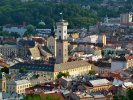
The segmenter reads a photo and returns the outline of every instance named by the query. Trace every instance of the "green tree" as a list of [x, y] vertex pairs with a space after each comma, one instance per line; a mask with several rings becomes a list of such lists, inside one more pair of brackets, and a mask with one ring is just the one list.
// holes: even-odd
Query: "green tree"
[[21, 37], [19, 36], [21, 35], [16, 32], [11, 32], [10, 35], [16, 38]]
[[41, 99], [40, 95], [36, 94], [31, 94], [33, 95], [26, 95], [28, 96], [24, 97], [24, 100], [41, 100]]
[[5, 67], [1, 69], [1, 71], [6, 73], [7, 75], [9, 72], [9, 68]]
[[88, 75], [95, 75], [96, 74], [95, 70], [90, 70], [88, 73]]
[[41, 100], [59, 100], [61, 99], [53, 97], [50, 95], [45, 96], [47, 97], [41, 97]]
[[26, 28], [27, 30], [24, 34], [24, 36], [34, 36], [36, 32], [35, 29], [35, 27], [34, 26], [30, 24], [30, 26], [29, 24]]
[[33, 94], [31, 95], [26, 95], [28, 96], [24, 97], [24, 100], [61, 100], [57, 97], [54, 97], [50, 95], [44, 96], [39, 97], [41, 96], [37, 94]]
[[133, 89], [129, 88], [127, 92], [127, 96], [129, 100], [133, 100]]
[[120, 36], [120, 33], [118, 32], [116, 32], [115, 36], [118, 37]]
[[102, 52], [102, 56], [105, 56], [106, 53], [103, 49]]
[[70, 75], [69, 72], [63, 73], [64, 72], [59, 72], [59, 75], [58, 73], [57, 78], [61, 78], [62, 76], [67, 77], [71, 76]]
[[133, 100], [133, 89], [131, 88], [130, 87], [127, 91], [127, 95], [126, 96], [120, 95], [112, 97], [115, 99], [113, 100]]
[[[55, 1], [48, 1], [48, 2], [45, 0], [45, 2], [46, 3], [41, 3], [44, 2], [43, 0], [34, 0], [31, 2], [22, 3], [21, 0], [1, 0], [0, 5], [0, 25], [4, 25], [10, 23], [17, 25], [22, 24], [24, 23], [22, 22], [30, 23], [35, 26], [37, 26], [40, 19], [44, 21], [46, 23], [45, 27], [48, 28], [50, 28], [56, 22], [60, 19], [60, 17], [59, 13], [62, 12], [63, 12], [63, 18], [67, 20], [69, 22], [69, 26], [70, 28], [79, 27], [87, 27], [91, 24], [95, 24], [98, 20], [98, 17], [93, 13], [89, 10], [83, 9], [81, 5], [81, 2], [81, 0], [80, 1], [80, 3], [74, 0], [74, 1], [69, 0], [62, 1], [67, 3], [59, 4], [55, 3]], [[82, 1], [83, 2], [85, 3], [86, 0], [84, 1]], [[87, 0], [89, 1], [91, 0]], [[92, 1], [93, 3], [93, 0]]]
[[119, 96], [115, 96], [114, 95], [113, 100], [127, 100], [129, 99], [125, 96], [120, 95]]
[[113, 53], [112, 51], [108, 51], [108, 55], [110, 54], [114, 54]]
[[65, 73], [66, 77], [69, 77], [70, 76], [69, 72], [67, 72]]
[[26, 68], [20, 68], [19, 71], [21, 73], [27, 73], [28, 72]]

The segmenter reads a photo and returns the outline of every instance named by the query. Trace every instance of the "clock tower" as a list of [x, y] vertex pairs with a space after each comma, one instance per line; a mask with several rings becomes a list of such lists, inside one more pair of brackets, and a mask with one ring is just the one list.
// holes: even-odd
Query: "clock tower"
[[67, 34], [67, 30], [68, 22], [67, 22], [64, 20], [60, 20], [60, 21], [56, 23], [57, 29], [57, 40], [56, 55], [56, 63], [64, 63], [68, 61], [68, 47]]

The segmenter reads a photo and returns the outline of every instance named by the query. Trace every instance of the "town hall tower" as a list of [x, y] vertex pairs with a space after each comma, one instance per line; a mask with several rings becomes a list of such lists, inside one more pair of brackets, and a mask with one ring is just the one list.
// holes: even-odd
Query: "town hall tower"
[[67, 30], [68, 22], [64, 21], [65, 20], [60, 20], [60, 21], [56, 23], [57, 29], [57, 40], [56, 55], [56, 63], [64, 63], [68, 61], [68, 47], [67, 34]]

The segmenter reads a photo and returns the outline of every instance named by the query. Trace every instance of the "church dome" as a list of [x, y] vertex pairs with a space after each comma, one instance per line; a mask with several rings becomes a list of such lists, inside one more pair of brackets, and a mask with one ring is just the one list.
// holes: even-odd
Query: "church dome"
[[44, 27], [45, 24], [46, 23], [41, 20], [41, 22], [39, 22], [39, 25], [43, 25]]

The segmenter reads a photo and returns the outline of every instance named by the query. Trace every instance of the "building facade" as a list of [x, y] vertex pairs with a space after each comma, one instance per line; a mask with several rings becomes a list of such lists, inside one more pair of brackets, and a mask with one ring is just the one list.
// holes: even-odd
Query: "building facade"
[[0, 45], [0, 53], [6, 58], [10, 57], [11, 56], [16, 55], [18, 53], [17, 50], [17, 45]]
[[87, 43], [85, 42], [92, 43], [103, 43], [101, 44], [106, 45], [106, 35], [91, 35], [83, 38], [83, 42], [84, 42]]
[[133, 56], [126, 56], [122, 58], [121, 56], [121, 58], [113, 59], [111, 65], [111, 71], [118, 71], [124, 69], [128, 69], [133, 70]]
[[6, 92], [15, 92], [19, 94], [21, 94], [25, 93], [25, 89], [31, 87], [31, 85], [30, 81], [26, 80], [22, 80], [14, 81], [15, 80], [11, 81], [10, 80], [6, 82]]
[[90, 64], [91, 62], [94, 66], [93, 65], [93, 70], [97, 71], [96, 72], [96, 73], [101, 74], [106, 74], [111, 73], [111, 63], [98, 61], [94, 62], [96, 61], [90, 61]]
[[56, 37], [50, 36], [49, 38], [48, 36], [47, 45], [49, 49], [54, 55], [55, 58], [56, 56]]
[[22, 58], [28, 57], [27, 56], [29, 48], [33, 48], [35, 45], [35, 41], [30, 39], [20, 39], [20, 41], [19, 39], [17, 43], [18, 49], [18, 56]]
[[128, 24], [132, 22], [132, 14], [128, 13], [124, 13], [126, 14], [121, 14], [120, 17], [120, 23], [123, 24]]
[[94, 80], [88, 81], [91, 83], [92, 87], [91, 91], [94, 92], [98, 91], [109, 90], [110, 88], [111, 86], [112, 88], [112, 84], [106, 79], [96, 79], [98, 80]]
[[9, 72], [12, 73], [19, 73], [19, 69], [21, 68], [25, 68], [25, 69], [29, 71], [27, 72], [32, 72], [36, 74], [37, 76], [38, 74], [44, 77], [49, 80], [52, 80], [57, 79], [57, 74], [58, 76], [59, 72], [67, 73], [68, 71], [71, 77], [74, 77], [82, 75], [88, 74], [89, 71], [92, 70], [92, 65], [87, 62], [83, 61], [72, 61], [74, 62], [70, 62], [58, 64], [51, 65], [45, 64], [35, 64], [23, 63], [19, 63], [10, 67]]
[[0, 92], [6, 92], [6, 80], [5, 73], [1, 73], [0, 76]]

